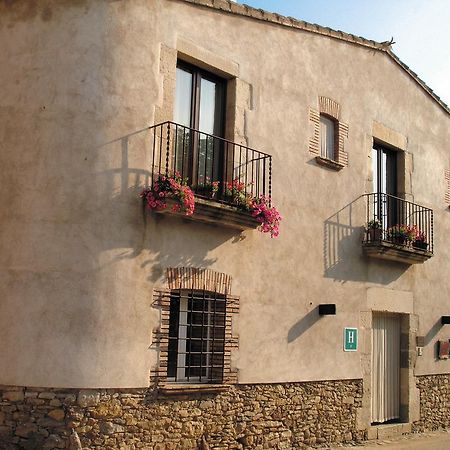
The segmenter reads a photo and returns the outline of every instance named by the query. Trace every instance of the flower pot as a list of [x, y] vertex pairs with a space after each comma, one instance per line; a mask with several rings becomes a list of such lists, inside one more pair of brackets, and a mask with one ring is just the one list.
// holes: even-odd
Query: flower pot
[[382, 235], [382, 230], [379, 228], [369, 228], [368, 231], [369, 240], [372, 242], [381, 241]]
[[395, 236], [390, 238], [391, 242], [396, 245], [400, 245], [405, 246], [407, 242], [407, 240], [405, 237], [401, 236]]
[[417, 240], [413, 242], [413, 246], [416, 250], [417, 249], [426, 251], [428, 247], [429, 244], [427, 242], [423, 241], [417, 241]]

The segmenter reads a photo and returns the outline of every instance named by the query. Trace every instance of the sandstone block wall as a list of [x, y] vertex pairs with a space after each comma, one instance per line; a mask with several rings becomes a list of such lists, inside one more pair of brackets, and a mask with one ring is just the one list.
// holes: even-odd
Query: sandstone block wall
[[450, 374], [442, 374], [438, 375], [420, 376], [416, 378], [417, 386], [420, 392], [420, 420], [414, 423], [414, 430], [418, 431], [435, 430], [441, 428], [446, 428], [450, 427]]
[[[4, 387], [0, 389], [0, 448], [51, 449], [126, 449], [185, 450], [202, 448], [202, 439], [213, 449], [284, 449], [301, 448], [332, 443], [364, 440], [364, 431], [356, 431], [356, 414], [362, 403], [362, 380], [347, 380], [308, 383], [232, 386], [224, 392], [213, 394], [192, 393], [174, 396], [162, 396], [152, 389], [98, 390], [18, 388]], [[71, 434], [74, 429], [78, 436]]]

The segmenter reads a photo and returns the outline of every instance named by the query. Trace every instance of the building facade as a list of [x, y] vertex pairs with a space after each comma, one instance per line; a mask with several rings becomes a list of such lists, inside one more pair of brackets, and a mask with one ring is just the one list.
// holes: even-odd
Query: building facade
[[[367, 439], [449, 426], [450, 251], [444, 240], [450, 229], [449, 108], [384, 44], [222, 0], [61, 1], [0, 2], [1, 158], [2, 183], [0, 274], [2, 293], [0, 308], [0, 444], [5, 448], [138, 448], [161, 449], [228, 448], [294, 448]], [[283, 217], [278, 238], [259, 231], [257, 204], [277, 208]], [[194, 214], [189, 214], [190, 186], [196, 196]], [[173, 210], [177, 198], [183, 199], [182, 211]]]

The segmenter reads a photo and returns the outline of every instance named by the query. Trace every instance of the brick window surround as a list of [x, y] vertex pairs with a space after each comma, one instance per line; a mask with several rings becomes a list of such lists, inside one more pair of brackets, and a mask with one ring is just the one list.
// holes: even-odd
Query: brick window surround
[[450, 207], [450, 169], [446, 169], [445, 172], [446, 189], [445, 196], [445, 201]]
[[[231, 367], [231, 351], [238, 348], [238, 337], [231, 332], [233, 319], [239, 310], [239, 297], [231, 296], [231, 277], [223, 273], [216, 272], [210, 269], [205, 269], [186, 267], [180, 268], [168, 268], [166, 272], [167, 278], [167, 287], [155, 288], [153, 292], [153, 307], [160, 309], [161, 315], [160, 326], [153, 331], [153, 343], [159, 352], [158, 364], [151, 372], [150, 377], [152, 383], [166, 385], [170, 383], [168, 376], [169, 348], [169, 334], [171, 297], [183, 291], [193, 291], [211, 293], [226, 299], [225, 308], [225, 327], [223, 353], [223, 369], [221, 385], [237, 383], [237, 370]], [[177, 382], [177, 386], [184, 382]]]
[[[314, 124], [314, 131], [309, 143], [309, 151], [316, 156], [316, 161], [320, 164], [338, 170], [348, 166], [348, 154], [344, 150], [344, 141], [348, 136], [348, 125], [344, 123], [340, 120], [340, 105], [333, 100], [327, 97], [319, 96], [318, 101], [319, 109], [310, 108], [309, 120]], [[320, 155], [320, 149], [321, 145], [320, 140], [320, 116], [324, 116], [331, 119], [335, 122], [335, 156], [334, 160], [329, 160]]]

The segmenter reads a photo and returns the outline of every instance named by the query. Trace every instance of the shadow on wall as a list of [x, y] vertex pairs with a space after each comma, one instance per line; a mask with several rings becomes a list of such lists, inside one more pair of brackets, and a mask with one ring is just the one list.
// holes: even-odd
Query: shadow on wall
[[389, 261], [380, 261], [369, 259], [363, 255], [362, 245], [365, 229], [366, 205], [364, 196], [360, 196], [333, 214], [324, 221], [324, 239], [323, 244], [324, 276], [342, 282], [351, 281], [372, 282], [382, 284], [388, 284], [397, 279], [407, 270], [408, 266], [400, 263], [393, 263]]
[[[441, 329], [442, 327], [441, 318], [439, 318], [433, 325], [425, 336], [424, 339], [425, 346], [429, 345]], [[434, 354], [436, 355], [436, 359], [438, 359], [438, 351]]]
[[152, 175], [150, 170], [129, 167], [129, 155], [141, 153], [143, 148], [150, 155], [151, 144], [146, 137], [148, 129], [145, 128], [123, 136], [99, 146], [98, 148], [115, 152], [119, 144], [121, 155], [121, 168], [105, 170], [100, 173], [103, 192], [100, 196], [104, 201], [98, 214], [105, 215], [112, 218], [120, 216], [121, 220], [116, 222], [116, 227], [113, 219], [107, 238], [103, 239], [102, 250], [124, 248], [123, 252], [115, 256], [114, 261], [137, 258], [145, 251], [151, 250], [149, 258], [141, 263], [142, 268], [150, 267], [148, 280], [154, 282], [163, 276], [166, 267], [208, 267], [215, 263], [216, 259], [207, 257], [208, 252], [234, 237], [232, 243], [242, 239], [238, 231], [199, 223], [173, 216], [158, 214], [147, 211], [139, 195], [143, 187], [151, 182]]
[[289, 344], [298, 338], [305, 332], [315, 324], [320, 318], [319, 311], [319, 306], [310, 311], [291, 327], [288, 333], [287, 340]]

